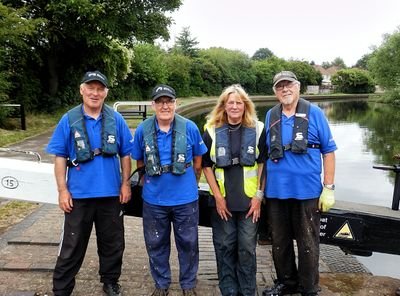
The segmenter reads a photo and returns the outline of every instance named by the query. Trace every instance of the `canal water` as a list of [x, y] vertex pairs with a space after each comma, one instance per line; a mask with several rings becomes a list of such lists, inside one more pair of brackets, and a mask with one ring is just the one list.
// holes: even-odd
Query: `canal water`
[[[394, 174], [387, 171], [374, 169], [373, 165], [378, 164], [391, 165], [398, 162], [393, 159], [393, 154], [400, 154], [400, 110], [390, 106], [362, 101], [352, 101], [348, 102], [324, 103], [319, 104], [327, 115], [338, 149], [336, 153], [336, 172], [335, 176], [336, 190], [335, 195], [336, 199], [378, 206], [391, 207], [392, 203], [394, 180]], [[378, 253], [374, 252], [372, 256], [368, 257], [357, 256], [357, 259], [375, 275], [380, 275], [400, 278], [400, 256]]]
[[[353, 101], [349, 99], [344, 102], [325, 102], [317, 103], [324, 111], [330, 123], [332, 132], [338, 147], [336, 154], [336, 168], [335, 181], [336, 187], [335, 196], [337, 200], [341, 200], [378, 206], [391, 207], [393, 194], [394, 174], [387, 171], [373, 169], [373, 165], [378, 164], [391, 165], [398, 162], [393, 159], [393, 154], [400, 154], [400, 110], [386, 105], [359, 100]], [[375, 275], [389, 276], [400, 279], [400, 255], [391, 255], [379, 253], [375, 253], [369, 257], [357, 256], [357, 259]], [[259, 120], [264, 121], [266, 111], [272, 106], [258, 107]], [[200, 127], [205, 123], [204, 114], [193, 119]]]

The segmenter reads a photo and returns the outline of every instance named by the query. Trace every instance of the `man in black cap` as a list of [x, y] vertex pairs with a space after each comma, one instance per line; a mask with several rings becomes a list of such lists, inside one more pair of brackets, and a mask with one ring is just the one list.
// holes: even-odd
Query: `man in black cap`
[[[328, 122], [322, 110], [317, 106], [308, 102], [300, 97], [300, 83], [294, 73], [290, 71], [282, 71], [275, 75], [273, 81], [273, 90], [280, 103], [268, 111], [265, 122], [266, 132], [266, 142], [269, 158], [266, 164], [267, 183], [265, 188], [266, 204], [269, 223], [271, 227], [273, 260], [277, 276], [274, 286], [263, 290], [263, 296], [278, 296], [288, 294], [294, 294], [299, 292], [304, 296], [311, 296], [318, 295], [319, 289], [319, 250], [320, 212], [328, 211], [334, 205], [334, 190], [335, 156], [334, 152], [337, 148], [331, 133]], [[298, 260], [296, 261], [293, 239], [297, 241]], [[323, 167], [323, 180], [321, 180], [321, 167]]]
[[171, 283], [171, 272], [169, 262], [171, 244], [170, 240], [172, 223], [174, 229], [175, 243], [178, 251], [179, 267], [179, 280], [183, 295], [188, 296], [196, 295], [195, 288], [199, 260], [198, 239], [198, 189], [197, 184], [201, 174], [201, 162], [202, 156], [207, 150], [196, 125], [191, 121], [175, 113], [176, 107], [176, 94], [174, 89], [167, 85], [157, 85], [152, 92], [152, 105], [155, 115], [147, 119], [136, 128], [132, 156], [137, 162], [137, 167], [145, 167], [145, 172], [143, 186], [143, 227], [146, 246], [149, 257], [150, 270], [155, 283], [155, 289], [152, 296], [165, 296], [169, 294], [169, 287]]
[[100, 268], [99, 272], [104, 292], [110, 296], [121, 296], [121, 289], [118, 281], [121, 273], [122, 259], [125, 244], [123, 218], [121, 204], [128, 202], [131, 196], [131, 192], [129, 179], [131, 168], [132, 135], [126, 123], [120, 114], [104, 103], [107, 96], [109, 83], [105, 75], [98, 71], [90, 71], [83, 76], [80, 86], [80, 93], [82, 97], [83, 103], [64, 114], [57, 126], [47, 147], [47, 152], [55, 155], [55, 174], [58, 192], [59, 207], [64, 211], [64, 222], [63, 235], [53, 277], [53, 291], [55, 296], [64, 296], [72, 294], [75, 284], [75, 277], [83, 262], [93, 225], [95, 225]]

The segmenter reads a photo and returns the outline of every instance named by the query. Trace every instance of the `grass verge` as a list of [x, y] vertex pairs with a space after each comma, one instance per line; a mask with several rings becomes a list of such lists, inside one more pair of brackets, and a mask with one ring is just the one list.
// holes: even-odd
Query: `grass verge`
[[65, 110], [61, 110], [55, 113], [49, 114], [36, 114], [30, 113], [26, 115], [26, 123], [27, 129], [25, 130], [20, 129], [19, 121], [16, 119], [8, 119], [6, 129], [0, 128], [0, 147], [4, 147], [11, 144], [18, 142], [30, 137], [40, 134], [49, 130], [53, 128], [57, 123]]
[[35, 209], [39, 207], [39, 203], [35, 203], [20, 201], [9, 201], [5, 202], [0, 207], [0, 235], [7, 231], [10, 227], [17, 223], [21, 221], [28, 215], [34, 211]]

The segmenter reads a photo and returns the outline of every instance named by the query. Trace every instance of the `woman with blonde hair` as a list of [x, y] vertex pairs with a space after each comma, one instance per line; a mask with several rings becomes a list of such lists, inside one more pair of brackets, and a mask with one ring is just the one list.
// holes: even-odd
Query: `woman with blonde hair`
[[248, 95], [240, 85], [236, 84], [228, 87], [224, 89], [218, 100], [217, 104], [207, 117], [207, 124], [212, 125], [219, 127], [228, 122], [228, 115], [226, 111], [226, 105], [229, 98], [230, 94], [237, 94], [240, 99], [244, 105], [244, 110], [243, 115], [241, 121], [243, 125], [250, 127], [254, 127], [257, 120], [258, 120], [254, 104], [250, 99]]
[[203, 139], [209, 151], [203, 156], [203, 171], [207, 180], [214, 202], [211, 217], [213, 236], [213, 240], [216, 256], [220, 290], [222, 295], [243, 295], [254, 296], [256, 292], [256, 244], [258, 221], [260, 214], [260, 208], [263, 197], [263, 164], [266, 160], [265, 137], [264, 123], [258, 121], [254, 105], [245, 90], [239, 85], [232, 85], [223, 90], [216, 105], [207, 117]]

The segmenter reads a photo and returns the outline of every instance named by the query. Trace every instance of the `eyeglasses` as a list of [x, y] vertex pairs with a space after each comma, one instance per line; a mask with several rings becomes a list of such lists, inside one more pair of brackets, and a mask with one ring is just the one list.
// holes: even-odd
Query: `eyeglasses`
[[290, 89], [296, 85], [297, 83], [297, 81], [284, 81], [277, 84], [277, 85], [273, 87], [274, 89], [274, 90], [278, 91], [282, 91], [285, 87], [289, 89]]
[[159, 107], [165, 106], [163, 105], [165, 104], [169, 107], [173, 106], [175, 104], [176, 100], [175, 99], [171, 99], [169, 100], [157, 100], [156, 99], [155, 104]]

